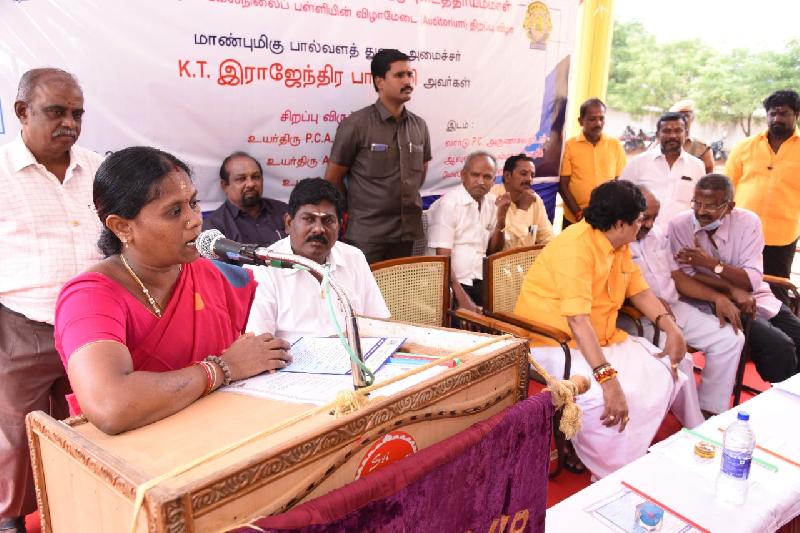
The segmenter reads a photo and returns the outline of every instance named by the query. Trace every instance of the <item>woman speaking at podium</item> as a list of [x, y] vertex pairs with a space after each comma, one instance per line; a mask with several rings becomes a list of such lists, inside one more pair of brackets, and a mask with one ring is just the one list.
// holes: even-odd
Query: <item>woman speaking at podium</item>
[[250, 271], [198, 257], [194, 242], [201, 230], [202, 219], [188, 167], [176, 157], [151, 147], [130, 147], [111, 154], [98, 169], [94, 183], [94, 206], [104, 227], [98, 245], [106, 258], [63, 286], [56, 306], [55, 343], [67, 370], [75, 396], [68, 397], [73, 413], [81, 412], [102, 431], [113, 434], [139, 427], [173, 414], [222, 385], [267, 371], [284, 367], [289, 359], [287, 342], [268, 335], [243, 334], [256, 286]]

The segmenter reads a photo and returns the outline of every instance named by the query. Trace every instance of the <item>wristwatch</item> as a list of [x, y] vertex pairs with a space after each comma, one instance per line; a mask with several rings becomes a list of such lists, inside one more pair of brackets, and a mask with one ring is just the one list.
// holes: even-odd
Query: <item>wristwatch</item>
[[721, 275], [723, 271], [724, 267], [723, 263], [721, 262], [718, 263], [718, 264], [713, 267], [713, 272], [718, 275]]

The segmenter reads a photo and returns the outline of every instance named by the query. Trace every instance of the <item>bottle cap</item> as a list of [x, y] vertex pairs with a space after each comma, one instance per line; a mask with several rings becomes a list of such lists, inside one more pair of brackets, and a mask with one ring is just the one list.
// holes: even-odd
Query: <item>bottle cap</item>
[[648, 526], [656, 526], [663, 520], [664, 510], [657, 505], [650, 502], [647, 502], [641, 506], [639, 510], [639, 518], [642, 523]]
[[738, 420], [747, 421], [749, 420], [749, 415], [748, 413], [743, 411], [739, 411], [737, 415]]

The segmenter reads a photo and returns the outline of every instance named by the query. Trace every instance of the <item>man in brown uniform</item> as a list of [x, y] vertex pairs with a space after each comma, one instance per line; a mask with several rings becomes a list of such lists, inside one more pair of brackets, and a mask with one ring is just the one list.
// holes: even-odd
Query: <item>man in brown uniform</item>
[[410, 100], [414, 82], [407, 55], [395, 49], [383, 49], [374, 56], [371, 63], [373, 84], [379, 96], [376, 102], [351, 114], [338, 127], [324, 178], [336, 186], [346, 199], [348, 218], [344, 240], [362, 250], [369, 263], [411, 255], [414, 241], [423, 237], [421, 189], [431, 157], [430, 136], [425, 121], [405, 108], [405, 103]]

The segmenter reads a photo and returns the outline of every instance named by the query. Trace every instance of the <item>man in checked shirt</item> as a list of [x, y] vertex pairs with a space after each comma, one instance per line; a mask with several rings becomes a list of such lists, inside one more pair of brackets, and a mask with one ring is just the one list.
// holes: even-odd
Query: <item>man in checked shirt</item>
[[42, 409], [58, 419], [68, 416], [65, 394], [69, 392], [69, 382], [59, 356], [54, 347], [53, 326], [55, 302], [61, 286], [69, 279], [101, 258], [97, 243], [100, 231], [99, 219], [91, 208], [93, 179], [102, 156], [74, 145], [80, 133], [84, 111], [82, 90], [73, 74], [52, 67], [25, 72], [20, 80], [14, 111], [21, 123], [21, 134], [0, 148], [0, 188], [3, 192], [4, 205], [0, 213], [0, 246], [5, 252], [0, 265], [0, 466], [0, 533], [25, 532], [24, 517], [37, 509], [24, 421], [25, 414]]

